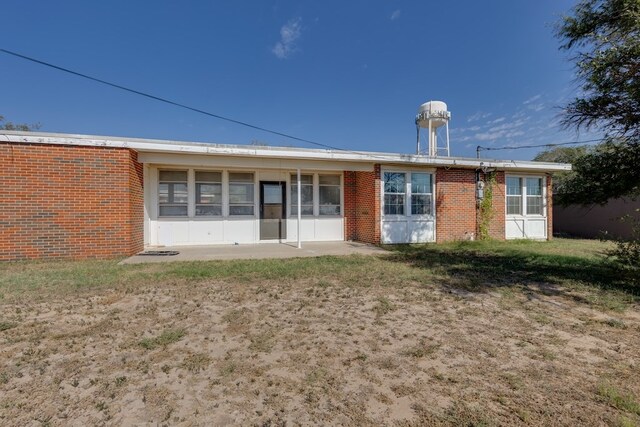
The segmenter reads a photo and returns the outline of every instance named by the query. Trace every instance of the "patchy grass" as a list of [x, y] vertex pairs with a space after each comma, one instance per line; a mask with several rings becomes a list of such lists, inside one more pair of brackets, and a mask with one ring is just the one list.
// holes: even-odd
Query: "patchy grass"
[[616, 408], [636, 415], [640, 415], [640, 405], [634, 395], [630, 393], [621, 391], [610, 383], [603, 383], [598, 386], [598, 393], [607, 403]]
[[460, 242], [443, 245], [408, 245], [395, 247], [384, 257], [353, 256], [247, 261], [193, 262], [120, 266], [114, 261], [0, 263], [0, 425], [63, 424], [69, 420], [84, 425], [120, 424], [303, 425], [396, 425], [401, 426], [498, 425], [639, 425], [637, 357], [640, 352], [640, 318], [637, 289], [623, 279], [602, 254], [609, 246], [603, 242], [559, 239], [551, 242]]
[[186, 331], [183, 329], [164, 330], [160, 335], [150, 338], [145, 338], [139, 341], [139, 345], [145, 349], [150, 350], [160, 347], [165, 347], [180, 340], [186, 335]]
[[4, 331], [15, 327], [17, 326], [17, 323], [13, 322], [0, 321], [0, 331]]
[[373, 309], [377, 316], [381, 317], [395, 309], [394, 308], [394, 306], [391, 302], [387, 297], [382, 296], [380, 297], [379, 297]]

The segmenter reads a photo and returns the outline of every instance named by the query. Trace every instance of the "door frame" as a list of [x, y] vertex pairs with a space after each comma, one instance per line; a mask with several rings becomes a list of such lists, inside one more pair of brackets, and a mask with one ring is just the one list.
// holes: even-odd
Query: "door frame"
[[[286, 223], [287, 219], [287, 204], [286, 181], [259, 181], [259, 227], [258, 231], [261, 241], [285, 241], [287, 237]], [[262, 230], [262, 220], [264, 220], [264, 184], [269, 185], [280, 185], [282, 192], [282, 207], [279, 228], [279, 237], [271, 239], [263, 239], [261, 234]]]

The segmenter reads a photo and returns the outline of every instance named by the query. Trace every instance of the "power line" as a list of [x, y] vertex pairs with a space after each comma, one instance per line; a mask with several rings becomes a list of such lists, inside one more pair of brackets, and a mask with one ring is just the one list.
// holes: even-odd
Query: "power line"
[[485, 147], [478, 145], [476, 149], [478, 159], [480, 151], [487, 151], [510, 150], [523, 149], [530, 148], [553, 147], [559, 146], [579, 144], [583, 144], [593, 142], [600, 142], [605, 140], [608, 138], [599, 138], [595, 139], [580, 141], [574, 141], [559, 143], [553, 143], [534, 145], [509, 146], [495, 147]]
[[318, 146], [329, 149], [343, 151], [350, 151], [344, 149], [332, 146], [270, 129], [209, 112], [174, 101], [107, 81], [43, 61], [1, 48], [0, 51], [4, 53], [29, 61], [83, 78], [128, 92], [195, 112], [222, 120], [264, 132], [294, 140]]

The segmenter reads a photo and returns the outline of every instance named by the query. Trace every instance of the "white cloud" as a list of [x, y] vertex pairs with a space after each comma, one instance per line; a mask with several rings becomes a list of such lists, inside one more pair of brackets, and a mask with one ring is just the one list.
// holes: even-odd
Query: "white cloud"
[[280, 40], [276, 43], [272, 49], [273, 54], [280, 59], [287, 59], [292, 53], [296, 51], [296, 42], [300, 37], [302, 28], [301, 24], [302, 20], [299, 16], [290, 20], [280, 28]]
[[528, 108], [536, 112], [543, 111], [541, 110], [545, 109], [545, 104], [543, 103], [536, 103], [538, 104], [534, 104], [528, 105]]
[[493, 114], [491, 113], [484, 113], [480, 111], [470, 116], [467, 120], [467, 122], [472, 122], [485, 119], [491, 116]]
[[542, 97], [542, 94], [538, 94], [528, 99], [523, 102], [523, 105], [527, 105], [533, 102], [534, 102]]
[[397, 20], [400, 16], [401, 14], [401, 10], [397, 9], [399, 10], [396, 10], [391, 14], [390, 19], [393, 21]]
[[500, 117], [491, 121], [487, 122], [489, 124], [496, 124], [504, 121], [505, 119], [506, 121], [506, 117]]

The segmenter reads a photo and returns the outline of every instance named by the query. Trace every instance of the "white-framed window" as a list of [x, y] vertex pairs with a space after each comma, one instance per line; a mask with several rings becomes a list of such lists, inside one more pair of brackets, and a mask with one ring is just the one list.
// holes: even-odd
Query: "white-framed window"
[[[301, 216], [313, 216], [314, 212], [314, 199], [313, 176], [312, 174], [301, 174], [300, 178], [301, 182]], [[291, 216], [297, 216], [298, 210], [298, 199], [297, 178], [297, 174], [290, 174], [291, 184], [290, 189], [291, 193], [290, 197], [291, 209]]]
[[432, 215], [433, 198], [432, 189], [432, 174], [428, 173], [411, 172], [411, 215]]
[[222, 173], [214, 171], [195, 171], [195, 216], [213, 216], [215, 217], [222, 216]]
[[526, 207], [527, 205], [526, 211], [527, 215], [543, 215], [543, 182], [542, 178], [538, 177], [527, 177], [526, 180]]
[[406, 173], [400, 172], [383, 172], [384, 192], [384, 215], [405, 215], [406, 185]]
[[159, 208], [158, 215], [161, 217], [186, 217], [188, 214], [188, 172], [185, 170], [159, 170], [159, 177], [158, 196]]
[[384, 207], [383, 214], [389, 216], [414, 216], [418, 217], [433, 216], [434, 211], [433, 206], [433, 174], [430, 172], [406, 171], [385, 171], [382, 176], [383, 182], [383, 201]]
[[522, 184], [523, 181], [521, 177], [509, 177], [509, 175], [506, 179], [506, 211], [507, 215], [522, 215], [523, 211]]
[[319, 177], [319, 215], [341, 215], [341, 180], [340, 175], [321, 175]]
[[506, 214], [516, 216], [544, 216], [545, 212], [544, 207], [544, 178], [537, 176], [506, 176]]
[[254, 196], [254, 173], [250, 172], [229, 172], [229, 216], [253, 216], [255, 207]]

